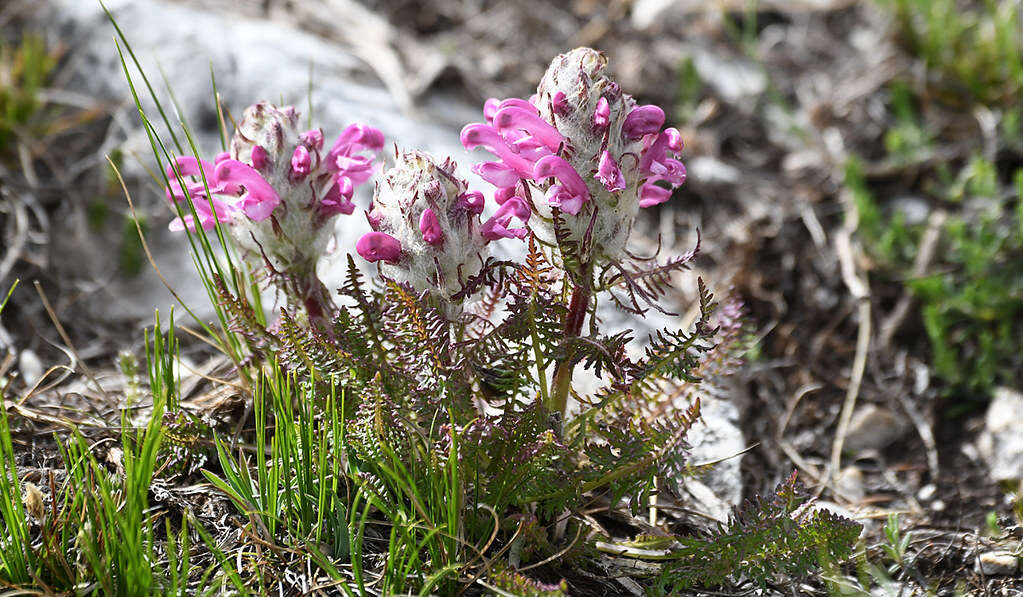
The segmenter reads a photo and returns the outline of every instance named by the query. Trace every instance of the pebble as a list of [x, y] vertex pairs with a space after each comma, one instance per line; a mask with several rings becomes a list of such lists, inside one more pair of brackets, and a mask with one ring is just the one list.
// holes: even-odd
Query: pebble
[[844, 448], [850, 452], [856, 453], [871, 450], [881, 450], [900, 438], [907, 428], [907, 421], [886, 408], [872, 404], [865, 404], [857, 409], [852, 416], [844, 444]]
[[863, 483], [864, 479], [863, 473], [857, 466], [847, 466], [840, 471], [835, 481], [835, 487], [839, 495], [843, 498], [853, 502], [861, 502], [865, 496], [865, 491]]
[[1019, 558], [1011, 552], [1003, 550], [996, 550], [978, 554], [976, 562], [976, 570], [986, 576], [1010, 576], [1015, 574], [1019, 565]]

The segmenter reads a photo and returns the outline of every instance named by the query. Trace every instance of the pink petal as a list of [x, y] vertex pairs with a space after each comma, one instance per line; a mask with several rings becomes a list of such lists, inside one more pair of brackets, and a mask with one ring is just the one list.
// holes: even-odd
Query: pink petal
[[253, 220], [260, 221], [267, 218], [273, 210], [281, 202], [276, 190], [252, 167], [237, 160], [227, 159], [216, 166], [215, 175], [218, 184], [243, 186], [246, 193], [238, 204], [241, 209]]
[[584, 201], [589, 198], [588, 187], [575, 169], [565, 160], [559, 156], [551, 155], [538, 160], [533, 171], [533, 179], [537, 181], [551, 177], [557, 178], [565, 189], [572, 195], [582, 196]]
[[291, 161], [291, 165], [292, 173], [295, 178], [300, 178], [305, 176], [310, 172], [311, 166], [311, 158], [308, 149], [303, 145], [298, 145], [295, 149]]
[[456, 198], [456, 206], [461, 207], [466, 210], [475, 215], [481, 214], [484, 210], [485, 200], [483, 194], [478, 191], [467, 191]]
[[374, 231], [367, 233], [360, 238], [356, 245], [356, 250], [358, 254], [368, 261], [373, 262], [382, 260], [393, 263], [398, 259], [401, 253], [401, 246], [399, 241], [386, 233]]
[[507, 129], [518, 129], [523, 130], [542, 143], [552, 152], [558, 150], [564, 138], [558, 130], [544, 120], [537, 114], [535, 109], [528, 110], [518, 106], [509, 106], [501, 109], [494, 115], [494, 128], [502, 132]]
[[372, 177], [373, 169], [373, 158], [371, 157], [338, 155], [335, 159], [334, 164], [338, 173], [349, 178], [353, 184], [360, 184]]
[[531, 214], [529, 206], [520, 197], [512, 197], [502, 205], [495, 214], [482, 225], [481, 233], [486, 239], [491, 241], [503, 238], [523, 238], [527, 233], [527, 228], [508, 228], [512, 218], [516, 218], [526, 224]]
[[508, 199], [517, 195], [517, 186], [513, 185], [512, 186], [500, 187], [496, 190], [494, 195], [495, 201], [498, 205], [503, 205]]
[[487, 123], [488, 124], [492, 124], [494, 114], [500, 109], [501, 100], [494, 98], [488, 98], [484, 104], [484, 117]]
[[648, 134], [656, 133], [664, 123], [665, 117], [663, 110], [655, 105], [647, 105], [634, 108], [627, 116], [623, 125], [623, 133], [629, 140], [636, 140]]
[[230, 152], [225, 151], [217, 154], [215, 157], [214, 163], [217, 164], [226, 159], [230, 159]]
[[665, 162], [668, 158], [669, 151], [673, 154], [682, 149], [681, 137], [677, 129], [669, 128], [661, 132], [647, 148], [643, 150], [639, 165], [640, 173], [645, 174], [660, 174], [666, 172], [669, 167]]
[[383, 134], [378, 129], [359, 123], [355, 123], [345, 128], [336, 140], [329, 153], [331, 162], [338, 155], [348, 155], [355, 152], [364, 150], [379, 151], [383, 148], [385, 140]]
[[373, 231], [379, 231], [381, 223], [383, 219], [379, 212], [374, 208], [376, 207], [371, 206], [371, 209], [366, 211], [366, 217], [368, 222], [370, 226]]
[[[212, 198], [213, 211], [210, 206], [210, 200], [205, 198], [194, 201], [193, 205], [201, 227], [206, 230], [214, 228], [218, 220], [224, 223], [230, 223], [235, 209], [233, 205], [216, 198]], [[191, 213], [185, 213], [182, 218], [176, 218], [169, 224], [169, 229], [173, 231], [180, 231], [187, 227], [191, 231], [195, 231], [194, 219]], [[189, 211], [186, 207], [185, 212]]]
[[487, 125], [477, 123], [468, 125], [462, 129], [460, 137], [462, 144], [468, 151], [478, 147], [484, 147], [497, 156], [518, 173], [520, 177], [528, 178], [532, 175], [533, 163], [513, 152], [508, 146], [497, 130]]
[[665, 202], [671, 197], [672, 191], [655, 184], [652, 182], [647, 182], [640, 188], [640, 196], [639, 207], [645, 208]]
[[554, 113], [560, 116], [564, 116], [568, 114], [571, 108], [568, 103], [566, 95], [563, 91], [558, 91], [553, 95], [551, 102], [551, 108]]
[[512, 97], [504, 100], [499, 104], [498, 108], [499, 110], [507, 107], [518, 107], [536, 113], [536, 106], [530, 101]]
[[258, 170], [263, 170], [267, 166], [269, 159], [267, 151], [261, 145], [254, 145], [251, 151], [250, 161], [252, 162], [252, 167]]
[[500, 187], [504, 187], [516, 184], [520, 178], [519, 174], [513, 169], [502, 162], [484, 162], [476, 165], [472, 168], [480, 177], [494, 185]]
[[327, 218], [339, 214], [350, 215], [354, 212], [355, 206], [351, 201], [353, 190], [353, 186], [350, 180], [345, 177], [340, 177], [335, 184], [330, 187], [320, 202], [320, 210]]
[[613, 192], [622, 190], [626, 188], [626, 182], [623, 174], [616, 162], [609, 152], [605, 150], [602, 154], [599, 163], [596, 177], [605, 187], [609, 191]]
[[324, 141], [323, 133], [321, 129], [313, 129], [301, 133], [300, 138], [302, 142], [310, 148], [317, 150], [322, 149]]
[[423, 236], [424, 241], [433, 246], [438, 246], [443, 244], [444, 238], [443, 232], [439, 221], [434, 212], [430, 208], [426, 208], [422, 213], [419, 223], [419, 228]]
[[593, 117], [593, 126], [599, 130], [607, 129], [610, 121], [610, 107], [606, 98], [600, 97], [597, 103]]
[[182, 156], [174, 159], [174, 165], [169, 165], [166, 169], [166, 173], [169, 180], [173, 181], [177, 179], [177, 174], [174, 167], [175, 164], [182, 177], [189, 176], [194, 176], [198, 177], [202, 171], [209, 182], [213, 184], [214, 165], [204, 160], [199, 160], [192, 156]]
[[548, 204], [558, 208], [564, 212], [573, 215], [577, 215], [581, 210], [583, 205], [589, 197], [573, 193], [561, 185], [552, 185], [548, 190], [546, 197]]

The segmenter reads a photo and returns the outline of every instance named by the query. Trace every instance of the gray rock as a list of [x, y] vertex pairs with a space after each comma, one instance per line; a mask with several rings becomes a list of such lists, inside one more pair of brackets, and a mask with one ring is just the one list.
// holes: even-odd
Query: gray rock
[[741, 472], [741, 452], [748, 447], [740, 426], [741, 416], [737, 401], [718, 397], [703, 395], [701, 399], [701, 410], [702, 422], [697, 423], [687, 434], [687, 441], [691, 447], [689, 461], [696, 465], [712, 462], [718, 462], [700, 481], [712, 490], [716, 496], [730, 506], [736, 506], [741, 502], [743, 491]]
[[988, 408], [985, 420], [985, 427], [978, 441], [978, 449], [982, 458], [990, 468], [992, 477], [998, 481], [1016, 480], [1023, 479], [1023, 394], [1014, 389], [1003, 387], [995, 390], [992, 401]]
[[857, 453], [872, 450], [881, 450], [889, 445], [902, 436], [908, 427], [908, 422], [888, 409], [872, 404], [866, 404], [857, 408], [851, 419], [844, 444], [844, 449], [853, 453]]
[[[296, 106], [305, 115], [311, 102], [314, 126], [322, 127], [328, 142], [350, 123], [357, 121], [381, 128], [389, 142], [456, 158], [467, 176], [471, 160], [458, 140], [461, 125], [481, 116], [481, 107], [440, 95], [428, 96], [414, 112], [402, 108], [368, 67], [348, 49], [281, 23], [218, 14], [158, 0], [115, 0], [107, 4], [154, 85], [166, 110], [173, 110], [163, 80], [171, 87], [183, 113], [169, 116], [190, 122], [200, 154], [212, 157], [219, 149], [210, 71], [214, 73], [225, 107], [238, 118], [246, 106], [264, 99]], [[69, 86], [86, 95], [120, 106], [114, 120], [119, 126], [99, 151], [119, 149], [128, 157], [123, 170], [134, 193], [134, 203], [151, 223], [149, 241], [158, 265], [186, 303], [203, 319], [213, 318], [212, 308], [187, 256], [188, 247], [183, 235], [167, 233], [165, 226], [173, 215], [145, 170], [153, 167], [151, 148], [135, 108], [113, 40], [114, 31], [98, 2], [51, 0], [40, 11], [39, 25], [70, 48]], [[87, 309], [99, 320], [151, 320], [154, 306], [163, 309], [176, 302], [150, 267], [131, 280], [117, 275], [118, 237], [93, 233], [81, 217], [58, 220], [53, 262], [69, 277], [81, 280]], [[368, 227], [363, 217], [338, 218], [337, 237], [339, 246], [349, 247]], [[344, 250], [321, 262], [320, 275], [330, 287], [344, 278]], [[166, 144], [172, 143], [142, 85], [140, 74], [130, 69], [148, 117], [155, 122]], [[363, 185], [355, 202], [367, 207], [372, 185]]]
[[978, 554], [976, 561], [975, 569], [982, 574], [986, 576], [1010, 576], [1015, 574], [1019, 565], [1019, 558], [1011, 552], [1004, 550], [995, 550]]

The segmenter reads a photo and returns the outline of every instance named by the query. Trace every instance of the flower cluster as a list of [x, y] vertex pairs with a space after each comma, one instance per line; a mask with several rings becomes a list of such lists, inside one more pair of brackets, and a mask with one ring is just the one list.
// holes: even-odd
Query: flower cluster
[[372, 207], [366, 214], [372, 231], [361, 237], [356, 246], [357, 252], [368, 261], [381, 263], [382, 270], [389, 278], [408, 283], [418, 291], [429, 290], [447, 300], [458, 294], [471, 277], [479, 273], [489, 254], [487, 243], [498, 238], [519, 237], [527, 231], [509, 227], [512, 217], [528, 219], [528, 207], [520, 203], [507, 204], [485, 223], [480, 223], [485, 201], [481, 193], [468, 190], [466, 182], [455, 175], [456, 164], [449, 159], [439, 164], [427, 152], [407, 151], [395, 156], [396, 164], [384, 174], [376, 189]]
[[461, 141], [468, 150], [483, 146], [499, 159], [478, 164], [473, 171], [497, 187], [494, 199], [503, 205], [510, 201], [523, 201], [532, 207], [531, 229], [543, 241], [553, 245], [556, 210], [569, 233], [568, 239], [591, 246], [597, 260], [617, 260], [621, 256], [638, 209], [668, 201], [674, 188], [683, 182], [687, 172], [676, 156], [682, 148], [681, 136], [674, 127], [661, 131], [665, 113], [655, 105], [640, 106], [604, 73], [608, 61], [603, 54], [589, 48], [579, 48], [555, 58], [529, 102], [518, 98], [488, 100], [484, 107], [485, 123], [470, 124], [462, 130]]
[[[300, 132], [298, 112], [292, 107], [280, 108], [263, 101], [248, 108], [231, 142], [230, 151], [219, 154], [213, 163], [191, 157], [179, 157], [167, 170], [168, 180], [167, 196], [174, 203], [191, 198], [200, 227], [211, 229], [219, 222], [230, 224], [233, 235], [243, 247], [253, 252], [277, 271], [309, 270], [326, 248], [332, 226], [327, 226], [337, 215], [353, 213], [355, 206], [351, 201], [355, 186], [367, 181], [373, 173], [373, 153], [382, 149], [385, 140], [379, 130], [360, 124], [352, 124], [343, 131], [329, 150], [324, 151], [324, 138], [321, 129]], [[170, 224], [172, 230], [195, 229], [196, 223], [188, 209]]]

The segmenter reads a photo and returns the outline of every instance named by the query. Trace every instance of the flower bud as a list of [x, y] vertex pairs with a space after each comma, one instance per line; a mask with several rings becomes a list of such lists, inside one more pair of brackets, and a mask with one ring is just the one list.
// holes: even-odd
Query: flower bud
[[[382, 181], [377, 185], [372, 209], [366, 214], [374, 231], [362, 236], [357, 245], [357, 252], [368, 261], [380, 261], [382, 273], [396, 281], [409, 283], [417, 291], [428, 291], [443, 299], [449, 299], [461, 291], [467, 282], [481, 270], [489, 254], [479, 215], [482, 210], [482, 195], [467, 190], [466, 183], [455, 175], [455, 163], [448, 159], [439, 164], [427, 152], [407, 151], [397, 155], [395, 166], [384, 173]], [[454, 306], [453, 314], [461, 308]]]

